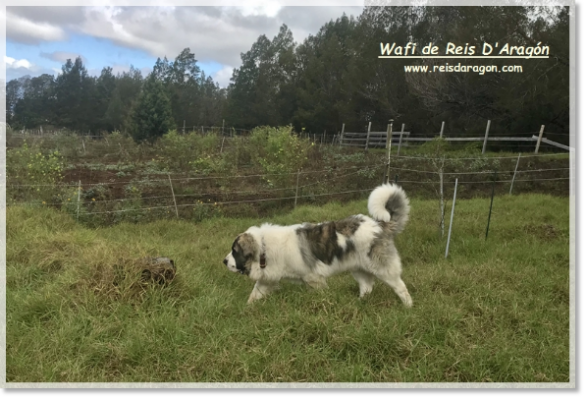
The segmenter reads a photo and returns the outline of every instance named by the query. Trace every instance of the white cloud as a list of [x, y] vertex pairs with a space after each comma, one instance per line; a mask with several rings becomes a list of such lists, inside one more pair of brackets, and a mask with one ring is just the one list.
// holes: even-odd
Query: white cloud
[[[363, 7], [283, 7], [283, 1], [251, 0], [245, 6], [231, 7], [200, 6], [192, 7], [175, 6], [155, 7], [122, 7], [112, 6], [66, 7], [8, 7], [7, 39], [17, 42], [31, 44], [65, 40], [69, 31], [111, 41], [121, 47], [143, 51], [154, 57], [173, 59], [187, 46], [191, 49], [199, 63], [219, 63], [224, 67], [214, 75], [222, 87], [228, 86], [233, 68], [237, 68], [241, 62], [240, 54], [249, 51], [254, 42], [263, 34], [271, 40], [277, 34], [281, 25], [286, 24], [292, 32], [297, 43], [301, 42], [310, 34], [316, 34], [323, 25], [333, 19], [341, 17], [344, 12], [348, 15], [358, 15]], [[64, 54], [51, 53], [52, 59], [63, 58]], [[88, 47], [86, 57], [93, 51]], [[133, 62], [129, 59], [121, 62]]]
[[282, 6], [277, 3], [273, 1], [261, 0], [248, 0], [246, 6], [236, 7], [242, 11], [243, 16], [256, 15], [263, 15], [269, 17], [275, 17], [278, 13]]
[[25, 59], [23, 59], [17, 60], [11, 57], [5, 56], [4, 55], [4, 59], [6, 66], [7, 69], [18, 69], [22, 68], [30, 70], [34, 68], [34, 64]]
[[227, 66], [225, 66], [214, 74], [213, 77], [214, 81], [218, 83], [220, 87], [225, 88], [227, 88], [230, 83], [230, 79], [231, 79], [234, 68]]
[[15, 41], [28, 44], [38, 44], [45, 41], [61, 41], [66, 40], [67, 36], [64, 30], [58, 26], [47, 23], [32, 22], [33, 21], [11, 13], [7, 10], [6, 27], [6, 37]]

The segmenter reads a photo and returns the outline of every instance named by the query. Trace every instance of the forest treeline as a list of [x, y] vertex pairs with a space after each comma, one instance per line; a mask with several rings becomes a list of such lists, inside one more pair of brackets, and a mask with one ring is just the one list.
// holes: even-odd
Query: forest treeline
[[[561, 133], [557, 141], [567, 142], [569, 129], [569, 7], [366, 7], [358, 18], [344, 16], [323, 25], [318, 32], [299, 43], [295, 43], [291, 30], [284, 24], [272, 40], [262, 34], [247, 52], [241, 54], [241, 66], [234, 70], [229, 87], [223, 89], [200, 69], [192, 49], [186, 48], [173, 61], [160, 57], [147, 77], [136, 69], [114, 75], [111, 67], [105, 67], [97, 77], [89, 76], [81, 59], [68, 60], [57, 77], [47, 74], [32, 78], [26, 77], [9, 81], [6, 86], [7, 108], [6, 120], [14, 129], [52, 126], [84, 133], [116, 130], [129, 132], [139, 139], [156, 137], [173, 128], [200, 126], [227, 126], [247, 129], [264, 125], [276, 126], [292, 124], [297, 131], [335, 133], [345, 124], [347, 130], [364, 131], [370, 121], [375, 129], [383, 130], [390, 118], [405, 125], [413, 134], [436, 133], [444, 120], [449, 135], [479, 135], [490, 118], [494, 131], [520, 134], [539, 131], [540, 125], [547, 125], [547, 131]], [[448, 42], [480, 47], [485, 43], [507, 43], [518, 46], [549, 46], [549, 59], [379, 59], [382, 43], [404, 44], [417, 43], [419, 49], [432, 42], [443, 50]], [[458, 65], [521, 65], [523, 73], [405, 73], [405, 65]]]

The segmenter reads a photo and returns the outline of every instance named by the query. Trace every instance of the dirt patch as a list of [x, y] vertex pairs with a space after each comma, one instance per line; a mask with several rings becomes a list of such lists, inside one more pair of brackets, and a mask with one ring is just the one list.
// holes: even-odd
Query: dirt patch
[[556, 239], [559, 235], [557, 229], [552, 225], [548, 224], [544, 224], [538, 225], [531, 224], [523, 226], [523, 233], [534, 236], [543, 241], [548, 241]]

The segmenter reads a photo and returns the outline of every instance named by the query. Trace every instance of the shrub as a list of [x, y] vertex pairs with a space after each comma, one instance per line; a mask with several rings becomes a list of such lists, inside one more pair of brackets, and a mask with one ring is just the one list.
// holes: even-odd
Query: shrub
[[30, 147], [25, 142], [21, 148], [8, 150], [6, 156], [6, 165], [8, 175], [13, 179], [17, 179], [19, 185], [10, 190], [13, 197], [28, 200], [30, 196], [45, 203], [53, 203], [60, 200], [61, 196], [61, 188], [58, 183], [62, 182], [64, 166], [62, 156], [57, 150], [46, 154], [41, 153], [39, 149]]
[[292, 126], [276, 127], [259, 127], [254, 129], [251, 134], [250, 141], [256, 152], [256, 157], [252, 158], [263, 168], [264, 173], [277, 176], [267, 176], [264, 178], [266, 182], [270, 187], [277, 186], [281, 186], [289, 180], [286, 175], [295, 172], [300, 169], [306, 164], [308, 155], [311, 145], [306, 141], [301, 139], [296, 135], [292, 134]]

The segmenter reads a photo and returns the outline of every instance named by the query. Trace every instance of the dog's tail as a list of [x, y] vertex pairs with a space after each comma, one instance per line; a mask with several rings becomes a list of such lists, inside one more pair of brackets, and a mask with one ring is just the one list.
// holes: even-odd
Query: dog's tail
[[385, 222], [395, 222], [392, 230], [396, 233], [400, 233], [404, 228], [408, 220], [410, 211], [409, 200], [403, 189], [397, 185], [393, 184], [383, 184], [375, 189], [370, 195], [368, 201], [368, 209], [370, 214], [375, 220]]

